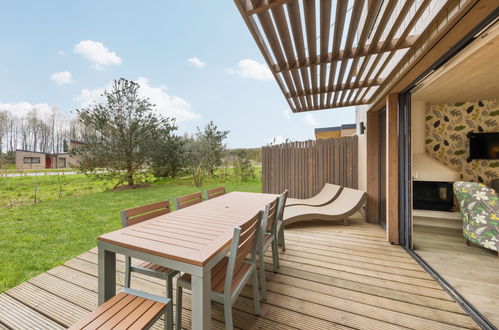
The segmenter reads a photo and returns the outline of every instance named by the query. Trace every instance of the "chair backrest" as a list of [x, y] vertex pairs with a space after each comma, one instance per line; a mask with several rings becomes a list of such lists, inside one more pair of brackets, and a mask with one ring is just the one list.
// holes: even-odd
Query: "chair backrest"
[[174, 200], [175, 208], [178, 210], [198, 203], [203, 202], [202, 194], [201, 192], [197, 192], [195, 193], [178, 197], [174, 198]]
[[225, 194], [226, 192], [225, 187], [220, 187], [211, 189], [205, 191], [205, 195], [207, 200], [218, 197]]
[[169, 201], [164, 201], [155, 203], [141, 206], [124, 210], [121, 211], [122, 227], [130, 226], [156, 217], [162, 215], [166, 214], [170, 212], [170, 205]]
[[262, 217], [262, 224], [261, 224], [264, 229], [260, 234], [262, 239], [264, 238], [265, 234], [270, 233], [273, 235], [275, 234], [275, 231], [277, 224], [278, 209], [277, 211], [279, 200], [280, 200], [280, 196], [270, 203], [266, 205], [265, 210]]
[[279, 196], [279, 200], [277, 212], [277, 219], [278, 221], [282, 221], [283, 220], [284, 210], [289, 192], [287, 189]]
[[242, 226], [234, 228], [233, 237], [230, 251], [224, 287], [224, 292], [228, 293], [232, 292], [232, 284], [235, 273], [244, 262], [249, 253], [251, 254], [250, 259], [252, 263], [256, 261], [257, 246], [259, 230], [261, 225], [262, 211], [260, 211], [244, 224]]

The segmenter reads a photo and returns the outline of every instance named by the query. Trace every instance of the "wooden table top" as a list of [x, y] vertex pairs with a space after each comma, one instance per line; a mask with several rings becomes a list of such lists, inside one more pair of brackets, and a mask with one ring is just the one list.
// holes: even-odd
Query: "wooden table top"
[[97, 240], [128, 248], [173, 260], [184, 262], [199, 266], [205, 265], [220, 251], [229, 245], [231, 241], [234, 227], [242, 225], [259, 211], [264, 209], [266, 205], [275, 199], [279, 195], [257, 193], [237, 192], [232, 192], [216, 198], [172, 212], [138, 224], [99, 236]]

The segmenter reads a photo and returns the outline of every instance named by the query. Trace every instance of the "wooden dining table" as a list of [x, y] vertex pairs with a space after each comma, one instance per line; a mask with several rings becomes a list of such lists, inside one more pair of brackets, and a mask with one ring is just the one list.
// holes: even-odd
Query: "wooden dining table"
[[98, 293], [99, 305], [116, 295], [116, 253], [121, 254], [190, 274], [192, 278], [192, 329], [211, 329], [211, 301], [210, 297], [211, 287], [211, 270], [229, 251], [234, 227], [242, 225], [271, 202], [279, 196], [271, 194], [240, 192], [232, 192], [216, 198], [145, 221], [141, 223], [102, 235], [98, 237]]

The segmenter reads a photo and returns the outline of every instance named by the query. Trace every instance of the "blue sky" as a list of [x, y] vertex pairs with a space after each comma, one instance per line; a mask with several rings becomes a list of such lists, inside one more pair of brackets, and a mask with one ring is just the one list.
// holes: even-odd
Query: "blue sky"
[[267, 144], [276, 137], [303, 140], [313, 138], [313, 128], [335, 126], [355, 121], [354, 108], [348, 108], [317, 111], [304, 114], [290, 114], [287, 103], [265, 65], [262, 57], [233, 2], [229, 0], [205, 1], [93, 1], [12, 1], [3, 3], [0, 13], [1, 44], [0, 61], [0, 107], [17, 113], [28, 106], [36, 105], [40, 108], [56, 105], [62, 112], [67, 113], [90, 102], [114, 79], [123, 77], [141, 82], [144, 94], [157, 104], [159, 112], [178, 117], [179, 132], [194, 132], [197, 126], [202, 127], [211, 119], [222, 129], [231, 131], [227, 141], [229, 147], [256, 147]]

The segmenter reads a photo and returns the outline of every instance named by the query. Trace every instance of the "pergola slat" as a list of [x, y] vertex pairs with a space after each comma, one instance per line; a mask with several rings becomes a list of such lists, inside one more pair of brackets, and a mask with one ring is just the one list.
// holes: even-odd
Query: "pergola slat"
[[[389, 1], [384, 11], [381, 19], [376, 29], [370, 45], [368, 51], [370, 54], [374, 48], [374, 45], [378, 43], [394, 10], [398, 0], [389, 0]], [[354, 82], [359, 82], [363, 74], [367, 65], [371, 59], [372, 55], [367, 55], [362, 62], [360, 69], [359, 68]], [[346, 99], [350, 99], [353, 90], [350, 90]], [[372, 63], [371, 66], [372, 67], [376, 64]], [[369, 75], [367, 75], [366, 78], [369, 79]]]
[[[270, 47], [279, 66], [285, 66], [287, 62], [282, 49], [281, 44], [273, 24], [272, 19], [268, 11], [263, 11], [256, 15], [259, 20]], [[296, 90], [290, 75], [289, 72], [283, 72], [282, 76], [287, 87], [290, 92], [294, 92]], [[296, 98], [292, 98], [296, 108], [300, 108], [299, 104], [299, 100]], [[260, 1], [252, 0], [253, 5], [256, 7], [258, 6]], [[298, 111], [301, 109], [297, 109]]]
[[[346, 16], [347, 10], [348, 0], [338, 0], [336, 4], [335, 26], [334, 27], [333, 42], [331, 54], [333, 59], [339, 56], [339, 54], [343, 33], [344, 24]], [[330, 66], [329, 81], [329, 85], [333, 86], [335, 78], [337, 62], [333, 61]], [[327, 94], [326, 104], [329, 104], [331, 99], [331, 93]], [[338, 92], [334, 92], [335, 96], [339, 93]]]
[[[379, 6], [380, 6], [381, 2], [380, 0], [372, 0], [369, 5], [368, 10], [367, 19], [366, 17], [365, 23], [362, 29], [358, 43], [356, 54], [357, 55], [364, 46], [369, 35], [369, 33], [375, 22]], [[355, 71], [359, 61], [361, 57], [354, 58], [350, 67], [348, 71], [346, 82], [347, 86], [351, 84], [352, 77]], [[339, 98], [339, 103], [343, 103], [345, 98], [345, 93], [342, 93], [340, 100]], [[332, 106], [336, 106], [338, 101], [334, 100]]]
[[[394, 35], [400, 27], [404, 20], [407, 14], [413, 5], [415, 0], [406, 0], [402, 8], [399, 13], [397, 18], [385, 39], [381, 48], [381, 50], [386, 49], [392, 40]], [[376, 68], [384, 53], [379, 53], [371, 65], [365, 77], [371, 77], [375, 68]], [[355, 92], [354, 100], [357, 100], [360, 95], [362, 88], [367, 87], [367, 85], [361, 84], [360, 88]]]
[[[281, 5], [272, 9], [272, 12], [277, 29], [281, 42], [283, 46], [284, 52], [288, 63], [296, 58], [292, 43], [290, 34], [287, 28], [287, 24], [284, 9]], [[297, 92], [303, 90], [303, 87], [300, 76], [297, 69], [291, 69], [291, 75]], [[300, 104], [300, 108], [306, 108], [307, 104], [304, 98], [300, 96], [299, 100]]]
[[[439, 29], [447, 23], [444, 9], [439, 10], [438, 16], [427, 17], [423, 15], [433, 0], [422, 0], [416, 8], [414, 0], [401, 1], [397, 0], [304, 0], [234, 0], [243, 18], [289, 105], [293, 112], [316, 110], [371, 103], [391, 86], [390, 79], [395, 79], [405, 70], [410, 67], [410, 63], [420, 50], [433, 42], [430, 25]], [[459, 2], [464, 0], [451, 0], [442, 7], [460, 11]], [[404, 56], [398, 56], [404, 49], [409, 49]], [[348, 14], [350, 4], [352, 12]], [[348, 28], [344, 25], [349, 20]], [[418, 22], [424, 22], [422, 27]]]
[[[305, 62], [307, 57], [306, 56], [302, 26], [301, 21], [301, 15], [298, 0], [294, 0], [287, 4], [288, 16], [290, 23], [293, 38], [297, 53], [297, 60], [299, 64], [299, 70], [302, 78], [303, 86], [303, 91], [311, 91], [311, 86], [307, 68], [303, 65]], [[309, 93], [306, 98], [307, 108], [313, 108], [312, 99]]]
[[[251, 6], [250, 0], [235, 0], [235, 3], [243, 18], [254, 39], [262, 54], [269, 67], [272, 65], [272, 61], [270, 53], [264, 41], [262, 36], [259, 31], [256, 23], [253, 17], [245, 15], [247, 7]], [[286, 92], [283, 81], [277, 73], [271, 70], [282, 93], [285, 94]], [[295, 105], [291, 102], [289, 98], [285, 98], [293, 112], [297, 111]]]
[[[354, 38], [356, 32], [358, 28], [360, 21], [361, 14], [364, 7], [364, 0], [355, 1], [352, 11], [347, 37], [344, 50], [344, 55], [347, 56], [351, 55]], [[341, 62], [340, 69], [338, 74], [337, 85], [342, 83], [348, 61], [343, 59]], [[328, 99], [328, 104], [330, 103]]]
[[[304, 12], [306, 25], [305, 27], [307, 39], [308, 55], [309, 60], [314, 64], [309, 66], [312, 89], [315, 90], [317, 89], [317, 68], [316, 66], [317, 62], [316, 39], [316, 13], [315, 0], [308, 0], [304, 2]], [[318, 97], [316, 93], [312, 96], [313, 106], [314, 110], [318, 104]]]
[[[399, 39], [399, 42], [409, 35], [409, 34], [414, 27], [417, 22], [427, 8], [431, 2], [431, 0], [424, 0], [404, 30]], [[381, 74], [384, 70], [394, 55], [395, 55], [396, 51], [391, 51], [377, 72], [372, 79], [378, 79]], [[370, 87], [368, 86], [366, 90], [362, 93], [361, 100], [369, 93]]]
[[[328, 55], [329, 39], [330, 24], [332, 7], [332, 0], [320, 0], [320, 64], [320, 90], [323, 91], [326, 89], [326, 78], [327, 64], [325, 61]], [[320, 103], [322, 104], [324, 101], [324, 93], [320, 93]]]

